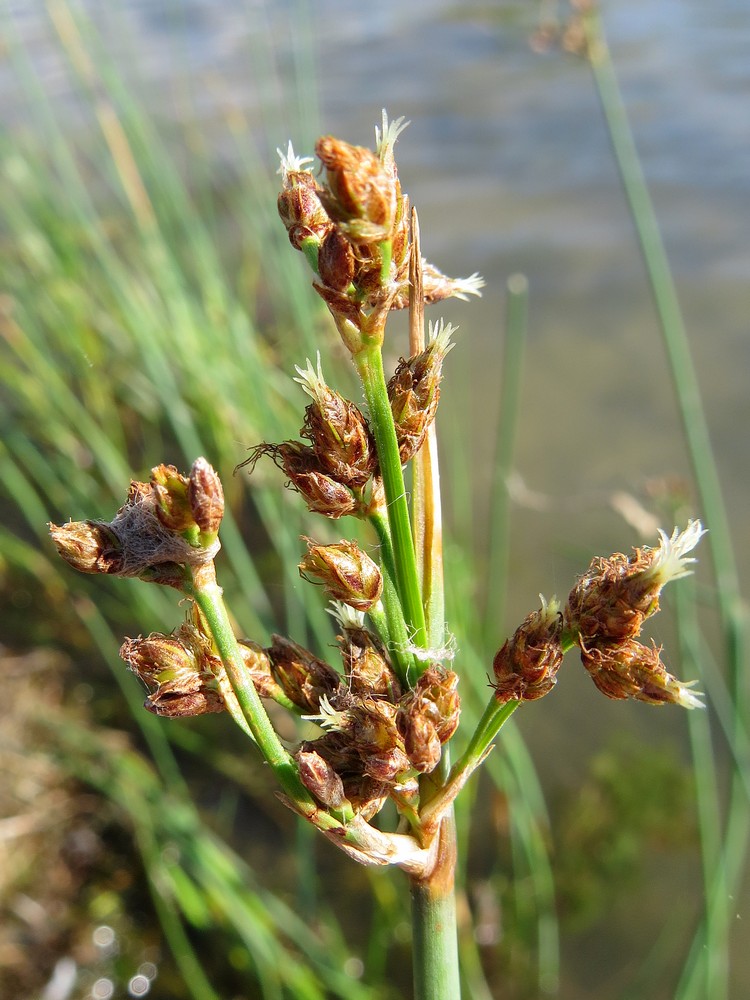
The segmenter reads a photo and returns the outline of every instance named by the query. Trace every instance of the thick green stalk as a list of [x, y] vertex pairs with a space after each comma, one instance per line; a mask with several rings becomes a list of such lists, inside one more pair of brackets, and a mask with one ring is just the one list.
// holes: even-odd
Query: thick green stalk
[[[696, 787], [696, 812], [699, 825], [704, 887], [705, 905], [701, 929], [695, 940], [700, 941], [702, 948], [693, 950], [694, 955], [704, 955], [700, 963], [688, 959], [680, 984], [685, 996], [690, 996], [690, 987], [700, 984], [706, 996], [718, 999], [729, 996], [730, 940], [731, 918], [723, 902], [730, 893], [726, 880], [726, 866], [722, 855], [720, 777], [712, 741], [710, 721], [707, 712], [688, 712], [688, 719]], [[675, 588], [675, 600], [683, 676], [692, 676], [698, 672], [701, 656], [695, 582], [694, 578], [688, 578]]]
[[452, 816], [447, 816], [441, 824], [437, 864], [427, 880], [412, 879], [411, 886], [413, 944], [414, 1000], [460, 1000], [459, 966], [457, 945], [454, 879], [456, 854], [455, 827]]
[[497, 734], [507, 720], [520, 705], [520, 701], [512, 700], [501, 704], [492, 696], [474, 732], [467, 748], [462, 756], [456, 763], [451, 773], [451, 780], [470, 767], [486, 753]]
[[428, 831], [443, 817], [443, 823], [450, 819], [448, 810], [476, 768], [481, 764], [498, 732], [519, 705], [519, 701], [513, 700], [501, 705], [493, 697], [488, 704], [473, 734], [468, 747], [461, 757], [445, 776], [441, 785], [432, 798], [426, 801], [420, 811], [420, 816], [423, 828]]
[[425, 621], [419, 586], [407, 499], [396, 434], [386, 385], [380, 346], [367, 346], [354, 356], [354, 361], [363, 384], [372, 428], [375, 437], [381, 474], [383, 479], [395, 563], [396, 583], [411, 641], [418, 646], [425, 645]]

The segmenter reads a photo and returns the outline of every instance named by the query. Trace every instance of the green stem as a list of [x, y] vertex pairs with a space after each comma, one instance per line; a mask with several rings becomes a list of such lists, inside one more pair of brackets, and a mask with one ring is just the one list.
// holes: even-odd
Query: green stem
[[362, 381], [373, 432], [375, 437], [381, 474], [383, 479], [396, 573], [396, 584], [411, 642], [418, 646], [425, 646], [425, 620], [421, 599], [407, 499], [396, 434], [387, 389], [379, 344], [364, 348], [354, 356], [354, 361]]
[[501, 704], [492, 696], [473, 734], [467, 749], [452, 770], [452, 777], [461, 772], [475, 760], [484, 755], [501, 728], [519, 706], [521, 701], [513, 700]]
[[411, 881], [413, 948], [414, 1000], [460, 1000], [460, 989], [454, 880], [456, 854], [455, 827], [452, 816], [445, 818], [441, 824], [437, 863], [428, 879]]
[[370, 520], [378, 534], [381, 550], [381, 568], [383, 576], [383, 587], [382, 602], [385, 614], [387, 635], [387, 647], [398, 676], [405, 686], [409, 686], [409, 670], [415, 663], [413, 656], [407, 651], [412, 641], [404, 617], [403, 609], [398, 594], [396, 580], [396, 570], [390, 533], [387, 519], [381, 511], [370, 514]]
[[[378, 636], [385, 646], [390, 653], [392, 643], [391, 634], [388, 617], [384, 609], [384, 603], [382, 598], [368, 610], [367, 614]], [[385, 579], [384, 581], [384, 590], [385, 588]]]
[[[713, 747], [708, 712], [688, 712], [688, 718], [696, 792], [696, 809], [700, 835], [705, 905], [699, 939], [703, 947], [703, 974], [695, 978], [702, 979], [706, 995], [719, 1000], [728, 996], [728, 973], [730, 965], [730, 920], [723, 902], [731, 893], [726, 881], [726, 865], [722, 856], [720, 778]], [[677, 632], [681, 654], [682, 676], [691, 676], [700, 668], [700, 642], [694, 578], [688, 578], [675, 588], [674, 598], [677, 618]], [[693, 962], [688, 961], [682, 980], [688, 987], [694, 977]]]
[[302, 782], [292, 757], [283, 746], [268, 716], [250, 676], [245, 669], [236, 639], [223, 600], [222, 591], [216, 580], [213, 562], [192, 570], [192, 584], [186, 585], [186, 591], [194, 599], [206, 621], [235, 694], [245, 722], [265, 759], [274, 772], [283, 790], [301, 812], [327, 828], [338, 826], [338, 821], [322, 812]]
[[455, 800], [473, 773], [491, 748], [492, 740], [521, 702], [513, 700], [499, 706], [492, 697], [473, 735], [468, 748], [450, 771], [432, 797], [423, 796], [423, 804], [420, 810], [420, 816], [423, 833], [428, 833], [436, 828], [438, 823], [453, 822], [452, 807]]

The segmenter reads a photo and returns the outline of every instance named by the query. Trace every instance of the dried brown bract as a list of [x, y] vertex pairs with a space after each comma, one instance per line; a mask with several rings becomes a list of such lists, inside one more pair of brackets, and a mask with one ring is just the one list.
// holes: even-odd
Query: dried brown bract
[[309, 360], [305, 369], [297, 367], [298, 381], [312, 399], [306, 410], [301, 435], [309, 440], [322, 469], [337, 481], [353, 489], [361, 489], [367, 484], [377, 468], [375, 444], [367, 420], [356, 405], [328, 386], [323, 376], [318, 356], [318, 367], [316, 372]]
[[591, 645], [582, 649], [582, 662], [597, 688], [608, 697], [614, 699], [633, 699], [655, 705], [671, 703], [690, 708], [703, 707], [699, 694], [690, 690], [691, 685], [680, 682], [669, 673], [661, 660], [661, 648], [653, 644], [649, 647], [633, 639], [627, 639], [615, 644]]
[[280, 444], [263, 443], [252, 449], [250, 457], [239, 465], [238, 469], [249, 465], [251, 470], [261, 456], [266, 455], [288, 476], [288, 485], [302, 495], [310, 511], [334, 519], [360, 512], [361, 506], [348, 487], [323, 471], [319, 458], [312, 447], [296, 441], [287, 441]]
[[399, 727], [404, 737], [405, 750], [416, 770], [425, 773], [432, 771], [440, 759], [442, 745], [451, 738], [458, 726], [460, 711], [460, 700], [457, 689], [458, 677], [454, 672], [432, 663], [417, 680], [415, 687], [404, 695], [400, 702]]
[[564, 628], [580, 646], [583, 664], [600, 690], [611, 698], [632, 698], [657, 704], [671, 702], [695, 708], [702, 704], [698, 695], [687, 685], [668, 674], [660, 660], [659, 649], [646, 647], [636, 641], [645, 620], [659, 610], [659, 596], [664, 584], [690, 573], [689, 565], [696, 561], [688, 555], [705, 533], [699, 521], [691, 521], [682, 533], [675, 529], [670, 537], [660, 531], [660, 544], [654, 548], [635, 548], [630, 557], [617, 553], [608, 558], [596, 558], [570, 593], [564, 615]]
[[50, 525], [51, 536], [61, 556], [75, 568], [83, 572], [137, 577], [179, 588], [184, 581], [183, 566], [200, 566], [210, 561], [219, 549], [216, 533], [223, 514], [223, 495], [218, 477], [206, 460], [201, 458], [195, 462], [189, 476], [184, 476], [173, 466], [161, 465], [153, 468], [149, 483], [131, 481], [126, 502], [110, 522], [98, 521], [70, 522], [64, 525]]

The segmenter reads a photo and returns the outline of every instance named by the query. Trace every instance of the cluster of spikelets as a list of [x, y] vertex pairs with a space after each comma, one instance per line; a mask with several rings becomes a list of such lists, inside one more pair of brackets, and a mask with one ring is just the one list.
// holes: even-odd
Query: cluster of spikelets
[[[380, 640], [364, 626], [363, 615], [341, 604], [339, 608], [340, 633], [338, 637], [343, 671], [338, 671], [307, 649], [283, 636], [273, 635], [269, 648], [244, 639], [239, 644], [244, 665], [260, 696], [274, 701], [327, 729], [320, 738], [302, 743], [295, 755], [304, 785], [327, 807], [339, 808], [346, 802], [367, 820], [377, 812], [389, 794], [403, 799], [416, 793], [415, 775], [432, 771], [440, 759], [441, 747], [453, 735], [458, 723], [459, 707], [456, 674], [431, 665], [412, 688], [404, 692]], [[174, 717], [224, 711], [221, 663], [197, 617], [171, 634], [125, 640], [120, 655], [151, 690], [144, 707], [158, 715]]]
[[[394, 143], [406, 124], [401, 118], [389, 124], [384, 111], [382, 129], [376, 129], [376, 152], [327, 136], [319, 138], [315, 150], [325, 173], [322, 181], [306, 166], [313, 160], [295, 156], [291, 143], [286, 154], [281, 154], [282, 189], [278, 201], [279, 213], [294, 247], [304, 253], [316, 275], [314, 286], [327, 304], [343, 340], [353, 354], [368, 343], [381, 342], [388, 311], [409, 306], [410, 215], [408, 201], [401, 189], [393, 153]], [[429, 304], [451, 297], [461, 298], [477, 293], [484, 283], [476, 274], [466, 279], [450, 279], [424, 259], [421, 264], [424, 301]]]
[[[368, 820], [390, 795], [405, 804], [417, 795], [417, 777], [437, 767], [442, 748], [457, 728], [459, 713], [456, 675], [438, 663], [423, 662], [409, 683], [393, 669], [390, 654], [380, 637], [366, 627], [365, 614], [379, 604], [383, 583], [380, 567], [353, 541], [319, 544], [307, 538], [307, 551], [298, 568], [305, 578], [322, 586], [336, 603], [342, 670], [338, 670], [289, 638], [273, 635], [270, 647], [240, 639], [238, 653], [259, 695], [321, 725], [321, 737], [302, 743], [294, 754], [302, 781], [322, 806], [339, 809], [344, 805]], [[282, 159], [279, 211], [293, 245], [303, 251], [315, 272], [315, 283], [351, 353], [381, 340], [388, 311], [408, 304], [410, 238], [407, 200], [401, 192], [392, 151], [402, 123], [389, 126], [385, 117], [375, 153], [325, 136], [315, 148], [326, 171], [326, 183], [318, 180], [290, 150]], [[111, 522], [87, 521], [52, 528], [53, 537], [64, 558], [81, 571], [137, 576], [184, 590], [190, 572], [216, 555], [221, 483], [204, 459], [199, 459], [187, 477], [170, 465], [154, 468], [149, 483], [132, 483], [127, 501]], [[301, 494], [310, 510], [335, 520], [349, 514], [364, 519], [384, 510], [385, 501], [374, 434], [362, 409], [326, 384], [318, 356], [317, 367], [297, 368], [298, 380], [310, 398], [298, 440], [255, 446], [244, 466], [268, 455], [285, 473], [288, 485]], [[196, 605], [191, 606], [190, 619], [172, 633], [125, 640], [120, 654], [150, 690], [144, 707], [169, 718], [221, 711], [231, 705], [233, 694], [208, 627]], [[438, 408], [443, 361], [451, 348], [451, 325], [432, 326], [426, 348], [398, 364], [386, 388], [401, 462], [406, 465], [420, 449]], [[422, 261], [426, 299], [431, 301], [478, 292], [480, 279], [452, 280]], [[198, 500], [199, 484], [210, 476], [214, 491], [214, 518], [208, 535]]]
[[[376, 152], [325, 135], [315, 147], [326, 178], [318, 178], [305, 166], [312, 160], [295, 156], [291, 146], [281, 157], [282, 188], [277, 205], [293, 246], [302, 252], [315, 273], [314, 287], [326, 303], [344, 343], [353, 356], [382, 342], [389, 311], [406, 307], [409, 301], [410, 219], [408, 200], [401, 189], [393, 153], [394, 142], [404, 126], [401, 119], [389, 125], [384, 113], [382, 131], [376, 128]], [[303, 496], [310, 510], [334, 519], [350, 514], [364, 519], [384, 505], [375, 442], [368, 421], [357, 405], [326, 385], [318, 358], [317, 372], [309, 362], [304, 370], [298, 367], [299, 381], [311, 398], [299, 436], [306, 440], [257, 445], [244, 464], [252, 468], [262, 455], [268, 455], [286, 474], [289, 484]], [[402, 465], [408, 463], [421, 447], [437, 408], [443, 360], [451, 347], [452, 326], [439, 323], [431, 327], [427, 348], [408, 359], [401, 359], [387, 387]], [[466, 279], [450, 279], [425, 260], [420, 261], [421, 280], [425, 303], [478, 293], [484, 282], [476, 274]]]
[[185, 576], [185, 567], [209, 563], [219, 550], [218, 533], [224, 511], [224, 495], [219, 477], [206, 460], [201, 457], [194, 462], [189, 476], [184, 476], [172, 465], [161, 465], [152, 469], [149, 483], [131, 482], [126, 501], [111, 522], [91, 519], [62, 525], [50, 525], [51, 536], [63, 558], [76, 569], [85, 573], [135, 577], [181, 589]]
[[[383, 582], [378, 565], [350, 541], [321, 546], [308, 539], [308, 550], [299, 567], [302, 574], [323, 586], [336, 601], [342, 672], [293, 641], [275, 634], [267, 648], [245, 639], [238, 643], [244, 666], [260, 697], [273, 700], [301, 716], [318, 722], [326, 732], [316, 740], [304, 742], [295, 755], [303, 783], [324, 806], [339, 808], [345, 803], [368, 820], [390, 795], [405, 800], [417, 793], [415, 776], [432, 771], [440, 759], [441, 747], [455, 732], [459, 715], [456, 674], [435, 664], [429, 666], [411, 688], [403, 689], [380, 638], [366, 628], [364, 613], [379, 600]], [[187, 477], [171, 466], [156, 466], [148, 483], [132, 482], [126, 502], [110, 522], [91, 520], [50, 527], [60, 555], [81, 572], [135, 577], [183, 589], [187, 567], [201, 566], [215, 554], [224, 501], [220, 481], [205, 459], [198, 459]], [[144, 707], [158, 715], [174, 718], [224, 711], [232, 696], [221, 662], [199, 610], [193, 605], [189, 620], [172, 633], [125, 640], [120, 655], [150, 690]]]
[[687, 574], [689, 565], [696, 560], [687, 556], [704, 533], [699, 521], [691, 521], [684, 532], [674, 531], [671, 538], [661, 531], [657, 548], [635, 548], [631, 557], [618, 552], [608, 558], [596, 557], [571, 591], [563, 611], [556, 601], [542, 603], [541, 609], [529, 615], [495, 656], [496, 698], [500, 701], [538, 699], [552, 690], [565, 651], [575, 645], [580, 648], [583, 665], [600, 691], [612, 699], [634, 699], [653, 704], [675, 703], [690, 708], [701, 706], [700, 696], [668, 673], [660, 658], [661, 647], [646, 646], [637, 640], [645, 621], [659, 610], [659, 596], [664, 584]]
[[[357, 405], [330, 387], [325, 381], [318, 356], [317, 372], [309, 361], [305, 369], [297, 368], [299, 382], [311, 398], [300, 431], [301, 441], [289, 440], [278, 444], [263, 443], [253, 448], [249, 457], [241, 465], [253, 469], [261, 456], [269, 456], [286, 475], [289, 486], [301, 494], [310, 511], [335, 519], [350, 515], [363, 519], [382, 509], [385, 503], [375, 444], [368, 420]], [[455, 328], [441, 322], [431, 326], [429, 342], [425, 349], [412, 357], [400, 360], [387, 388], [402, 465], [408, 463], [421, 447], [438, 408], [443, 362], [453, 345], [450, 338]]]
[[[120, 654], [149, 690], [145, 707], [160, 716], [179, 717], [229, 710], [244, 727], [237, 686], [249, 680], [254, 692], [321, 726], [322, 734], [297, 746], [292, 754], [300, 781], [327, 815], [368, 821], [390, 797], [403, 815], [419, 823], [419, 776], [433, 772], [457, 727], [460, 709], [456, 674], [439, 663], [439, 651], [401, 649], [390, 639], [381, 601], [384, 570], [352, 540], [322, 545], [310, 539], [298, 569], [304, 578], [322, 586], [335, 603], [341, 670], [289, 639], [275, 634], [267, 647], [242, 639], [236, 646], [242, 675], [238, 681], [197, 596], [200, 586], [220, 595], [213, 564], [224, 507], [221, 481], [205, 459], [197, 459], [187, 477], [166, 464], [153, 468], [149, 483], [132, 482], [126, 502], [110, 522], [91, 520], [50, 527], [61, 556], [81, 572], [131, 576], [170, 586], [193, 598], [188, 620], [174, 632], [126, 640]], [[326, 177], [319, 180], [291, 150], [282, 158], [279, 211], [293, 246], [304, 253], [315, 274], [314, 286], [325, 301], [368, 392], [358, 359], [381, 345], [389, 310], [407, 305], [415, 257], [407, 202], [399, 183], [392, 149], [402, 122], [389, 125], [384, 117], [375, 152], [325, 136], [315, 147]], [[571, 591], [564, 609], [554, 600], [529, 615], [494, 657], [494, 705], [536, 700], [553, 689], [564, 653], [576, 645], [596, 686], [607, 696], [696, 707], [700, 698], [666, 671], [657, 649], [637, 641], [644, 621], [658, 610], [661, 587], [688, 571], [689, 553], [703, 534], [699, 522], [691, 522], [685, 532], [662, 536], [659, 547], [596, 559]], [[325, 383], [319, 357], [317, 367], [298, 368], [298, 381], [309, 396], [299, 440], [257, 445], [245, 465], [269, 455], [312, 511], [334, 520], [348, 515], [374, 521], [390, 514], [387, 477], [381, 479], [382, 425]], [[427, 347], [399, 363], [383, 391], [395, 435], [396, 467], [410, 462], [422, 447], [437, 410], [443, 362], [451, 346], [451, 326], [431, 325]], [[420, 259], [420, 278], [425, 302], [478, 292], [481, 279], [450, 279]], [[488, 750], [487, 740], [473, 758], [458, 762], [428, 809], [446, 808]], [[385, 857], [388, 850], [366, 838], [359, 841], [360, 856]]]

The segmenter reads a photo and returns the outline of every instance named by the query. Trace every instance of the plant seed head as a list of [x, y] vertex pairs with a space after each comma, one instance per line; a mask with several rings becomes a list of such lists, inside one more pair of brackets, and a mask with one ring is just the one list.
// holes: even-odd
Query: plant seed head
[[368, 611], [379, 599], [382, 592], [383, 582], [380, 570], [376, 563], [360, 549], [355, 542], [343, 540], [335, 544], [320, 545], [307, 538], [308, 551], [299, 565], [300, 574], [305, 578], [321, 583], [330, 597], [361, 611]]
[[563, 658], [561, 641], [562, 621], [558, 602], [553, 600], [548, 603], [542, 598], [542, 607], [528, 616], [495, 656], [493, 663], [495, 678], [495, 697], [501, 704], [511, 700], [526, 701], [537, 700], [550, 692], [556, 683], [556, 676]]
[[224, 497], [222, 485], [218, 475], [205, 458], [200, 457], [194, 462], [190, 474], [188, 484], [188, 499], [193, 519], [202, 534], [206, 535], [215, 536], [218, 532], [224, 512]]
[[76, 570], [86, 573], [118, 574], [123, 568], [122, 545], [117, 535], [106, 522], [88, 520], [80, 522], [72, 522], [62, 525], [49, 524], [50, 534], [60, 556]]
[[341, 676], [324, 661], [314, 656], [310, 651], [288, 639], [279, 635], [272, 635], [272, 646], [265, 651], [270, 659], [272, 673], [287, 697], [296, 705], [307, 713], [319, 713], [321, 698], [330, 698], [341, 686]]
[[173, 635], [155, 633], [145, 638], [127, 639], [120, 648], [120, 656], [149, 689], [149, 696], [143, 706], [153, 713], [172, 718], [222, 712], [226, 708], [218, 689], [214, 670], [219, 667], [218, 658], [212, 655], [207, 641], [193, 625], [183, 624]]
[[598, 689], [608, 697], [614, 699], [633, 699], [655, 705], [671, 703], [688, 708], [704, 707], [701, 694], [692, 690], [692, 684], [682, 683], [667, 671], [660, 658], [661, 648], [652, 643], [650, 648], [633, 639], [629, 638], [617, 643], [593, 644], [582, 649], [582, 662]]
[[565, 612], [565, 627], [578, 635], [583, 646], [604, 642], [621, 642], [638, 636], [645, 620], [659, 610], [659, 598], [663, 585], [692, 571], [687, 567], [696, 561], [687, 555], [695, 546], [704, 532], [699, 521], [691, 521], [683, 533], [675, 529], [670, 538], [660, 531], [660, 544], [655, 548], [634, 548], [630, 557], [618, 552], [607, 558], [598, 557], [593, 559], [586, 573], [580, 577], [569, 596]]

